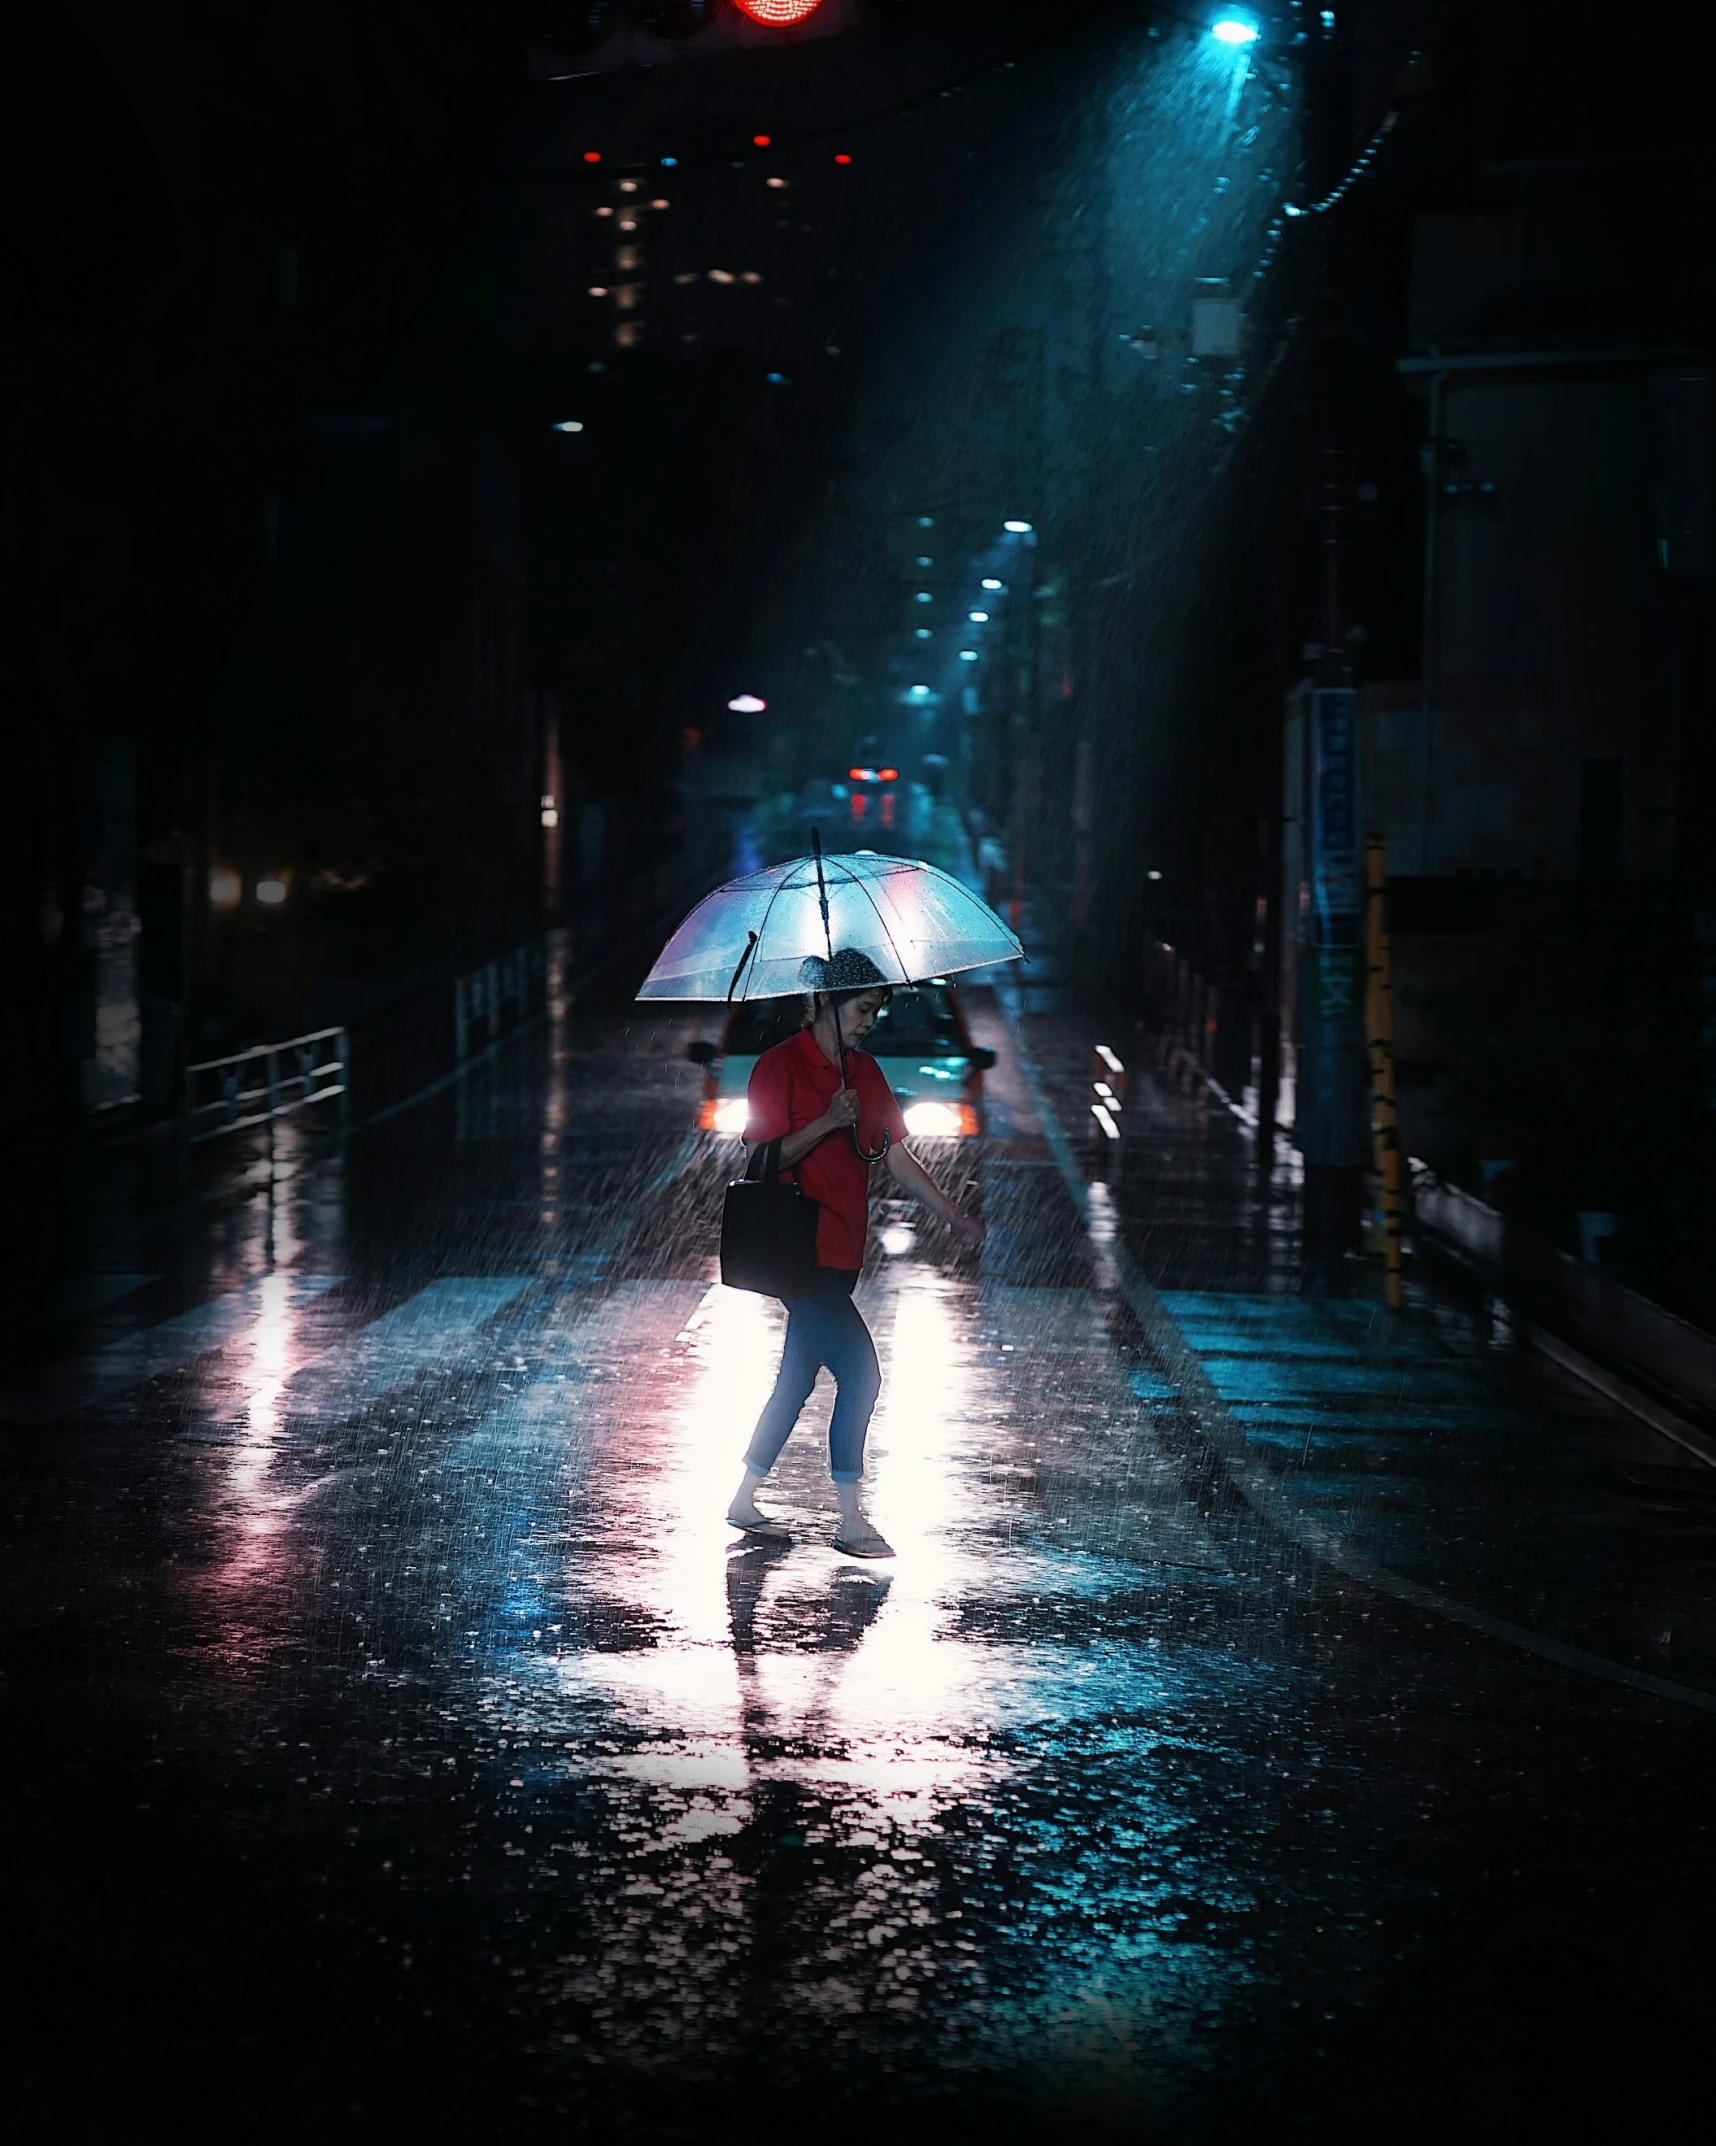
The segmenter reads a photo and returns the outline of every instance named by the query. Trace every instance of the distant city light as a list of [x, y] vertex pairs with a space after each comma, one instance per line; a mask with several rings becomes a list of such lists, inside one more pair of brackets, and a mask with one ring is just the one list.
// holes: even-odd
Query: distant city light
[[1158, 869], [1151, 868], [1147, 871], [1146, 876], [1149, 881], [1160, 881], [1163, 876], [1162, 872]]
[[766, 134], [757, 134], [752, 137], [753, 147], [766, 148], [772, 145], [772, 137]]
[[933, 593], [928, 591], [917, 591], [915, 601], [921, 604], [926, 604], [933, 601]]
[[978, 658], [978, 651], [970, 649], [966, 649], [959, 652], [959, 659], [963, 662], [975, 662]]
[[217, 864], [210, 869], [208, 877], [208, 894], [210, 905], [216, 909], [229, 909], [237, 906], [242, 898], [242, 880], [239, 872], [231, 866]]
[[981, 624], [989, 621], [990, 615], [986, 610], [973, 610], [968, 613], [969, 622]]
[[934, 527], [934, 516], [920, 515], [917, 524], [920, 528], [927, 529]]
[[619, 182], [620, 191], [630, 193], [638, 191], [638, 181], [631, 179], [624, 179]]
[[1258, 40], [1259, 30], [1257, 22], [1250, 16], [1229, 10], [1218, 16], [1211, 26], [1211, 34], [1219, 43], [1236, 48], [1245, 46]]
[[574, 434], [581, 433], [584, 428], [583, 422], [576, 420], [563, 420], [555, 423], [552, 428], [558, 433], [567, 434]]
[[545, 806], [540, 813], [540, 823], [544, 828], [552, 829], [558, 826], [559, 817], [557, 809], [552, 806]]
[[995, 591], [1003, 590], [1004, 584], [996, 577], [984, 577], [979, 585], [986, 590]]
[[660, 160], [660, 164], [665, 168], [672, 168], [676, 166], [678, 162], [678, 158], [671, 156], [663, 156]]
[[604, 298], [610, 294], [607, 286], [593, 286], [588, 288], [588, 295], [594, 298]]
[[931, 689], [927, 684], [915, 683], [909, 689], [911, 697], [915, 699], [929, 698]]
[[853, 163], [850, 155], [843, 152], [835, 153], [833, 161], [838, 165], [844, 166]]
[[589, 164], [596, 164], [602, 161], [601, 153], [591, 150], [583, 153], [583, 161]]
[[1003, 527], [1006, 532], [1013, 534], [1031, 533], [1033, 526], [1028, 520], [1009, 519], [1003, 522]]
[[929, 568], [933, 563], [933, 558], [929, 555], [919, 555], [915, 563], [921, 568]]
[[932, 638], [932, 629], [925, 627], [921, 627], [915, 630], [915, 637], [922, 640], [928, 640]]
[[766, 709], [767, 703], [762, 697], [749, 693], [742, 693], [729, 700], [727, 704], [730, 711], [742, 713], [760, 713]]
[[766, 379], [769, 384], [780, 385], [790, 384], [789, 376], [776, 371], [771, 371], [766, 375]]
[[256, 887], [256, 897], [259, 903], [270, 906], [274, 906], [284, 903], [287, 897], [287, 888], [285, 883], [278, 878], [270, 877], [259, 881]]
[[768, 187], [774, 189], [785, 189], [788, 183], [784, 178], [777, 176], [769, 176], [766, 181]]

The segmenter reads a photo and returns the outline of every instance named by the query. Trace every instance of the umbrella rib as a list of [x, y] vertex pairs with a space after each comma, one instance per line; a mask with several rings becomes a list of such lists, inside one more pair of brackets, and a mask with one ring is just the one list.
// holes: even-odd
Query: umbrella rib
[[861, 888], [870, 904], [904, 979], [910, 981], [906, 965], [885, 919], [866, 881], [855, 878], [853, 882]]
[[764, 937], [772, 910], [784, 886], [784, 881], [777, 884], [771, 891], [768, 904], [758, 927], [755, 949], [753, 955], [751, 972], [753, 976], [757, 973], [762, 961], [764, 949]]

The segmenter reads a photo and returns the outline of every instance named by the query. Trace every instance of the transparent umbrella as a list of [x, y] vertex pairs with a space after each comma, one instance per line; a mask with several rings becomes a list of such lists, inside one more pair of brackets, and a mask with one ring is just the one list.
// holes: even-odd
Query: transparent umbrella
[[784, 996], [806, 988], [806, 957], [825, 957], [838, 948], [853, 948], [867, 955], [888, 982], [904, 983], [1023, 958], [1021, 942], [986, 904], [952, 876], [927, 863], [868, 852], [823, 856], [819, 852], [733, 880], [704, 898], [673, 934], [637, 995], [642, 1000], [720, 1001]]

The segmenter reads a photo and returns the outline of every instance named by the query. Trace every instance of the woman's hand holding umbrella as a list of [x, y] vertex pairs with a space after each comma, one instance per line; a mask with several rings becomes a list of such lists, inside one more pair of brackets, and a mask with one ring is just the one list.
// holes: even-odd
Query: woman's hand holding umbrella
[[842, 1087], [833, 1096], [821, 1118], [787, 1136], [781, 1146], [781, 1167], [790, 1168], [830, 1135], [857, 1125], [860, 1106], [856, 1094], [850, 1087]]

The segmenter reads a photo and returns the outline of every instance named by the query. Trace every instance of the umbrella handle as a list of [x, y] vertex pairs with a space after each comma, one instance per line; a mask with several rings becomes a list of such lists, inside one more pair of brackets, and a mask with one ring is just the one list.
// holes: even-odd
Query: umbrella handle
[[[823, 857], [819, 829], [813, 826], [811, 832], [816, 867], [820, 909], [824, 928], [828, 962], [832, 970], [833, 956], [829, 907], [823, 868]], [[860, 1142], [858, 1127], [855, 1123], [848, 1131], [856, 1157], [867, 1164], [873, 1164], [887, 1157], [892, 1144], [891, 1134], [884, 1128], [881, 1147], [872, 1154]], [[843, 1087], [850, 1085], [847, 1049], [839, 1009], [837, 1005], [833, 1009], [835, 1031], [840, 1050], [840, 1073]]]
[[757, 931], [751, 929], [748, 933], [747, 944], [737, 963], [728, 987], [726, 997], [730, 1004], [745, 967], [752, 957], [759, 935]]

